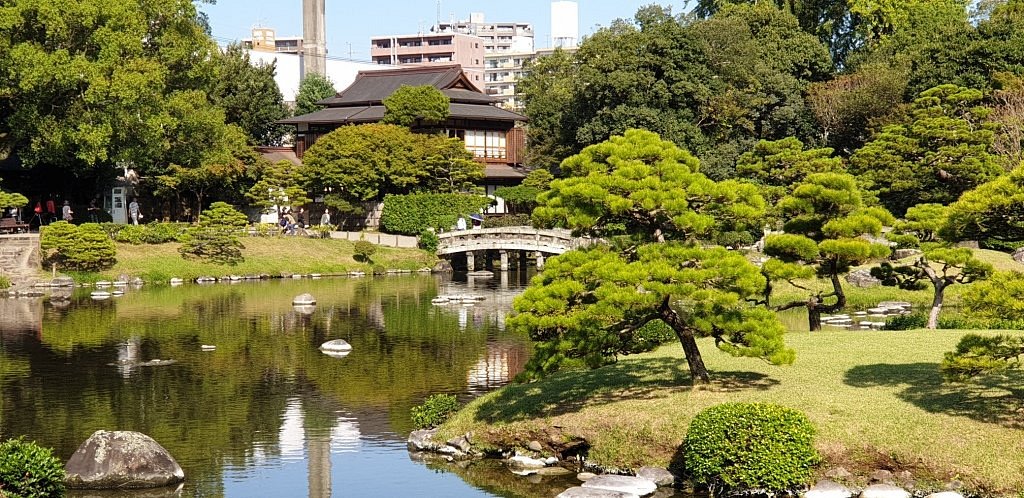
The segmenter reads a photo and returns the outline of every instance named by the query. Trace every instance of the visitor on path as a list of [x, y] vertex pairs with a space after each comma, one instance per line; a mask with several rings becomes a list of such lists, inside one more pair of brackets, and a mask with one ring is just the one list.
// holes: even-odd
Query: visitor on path
[[99, 223], [99, 209], [96, 198], [91, 199], [87, 209], [88, 219], [91, 223]]
[[133, 197], [131, 202], [129, 205], [129, 215], [132, 224], [137, 225], [139, 224], [139, 219], [143, 217], [140, 212], [140, 207], [137, 201], [137, 198]]
[[460, 216], [457, 221], [456, 225], [456, 229], [461, 231], [462, 230], [466, 230], [467, 226], [466, 221], [464, 217]]
[[67, 222], [71, 222], [73, 218], [73, 212], [70, 205], [69, 201], [65, 200], [63, 204], [62, 213], [62, 219]]
[[330, 225], [331, 221], [331, 217], [328, 209], [326, 209], [321, 217], [320, 224], [322, 226], [326, 226]]
[[301, 228], [305, 228], [309, 226], [309, 218], [308, 214], [303, 207], [300, 207], [297, 219], [299, 223]]
[[297, 226], [297, 222], [294, 216], [290, 212], [286, 212], [284, 216], [285, 222], [286, 220], [284, 235], [292, 235], [296, 234]]

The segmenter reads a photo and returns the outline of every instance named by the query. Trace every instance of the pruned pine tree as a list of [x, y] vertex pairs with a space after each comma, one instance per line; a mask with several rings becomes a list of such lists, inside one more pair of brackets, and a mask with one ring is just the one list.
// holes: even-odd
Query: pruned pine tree
[[713, 336], [719, 348], [733, 355], [761, 358], [776, 364], [791, 363], [795, 354], [782, 343], [783, 328], [771, 311], [751, 305], [749, 301], [764, 291], [765, 278], [740, 254], [706, 244], [723, 230], [748, 229], [759, 221], [766, 207], [755, 186], [733, 182], [716, 183], [699, 174], [697, 159], [651, 132], [631, 129], [562, 162], [562, 171], [569, 177], [551, 182], [550, 190], [540, 195], [534, 215], [535, 225], [569, 227], [577, 234], [603, 238], [608, 242], [587, 250], [572, 251], [554, 258], [514, 305], [517, 315], [510, 321], [513, 327], [529, 333], [538, 343], [525, 376], [542, 376], [557, 370], [567, 360], [575, 358], [594, 368], [635, 350], [636, 331], [648, 323], [660, 320], [672, 329], [682, 346], [694, 382], [708, 382], [709, 376], [695, 338]]

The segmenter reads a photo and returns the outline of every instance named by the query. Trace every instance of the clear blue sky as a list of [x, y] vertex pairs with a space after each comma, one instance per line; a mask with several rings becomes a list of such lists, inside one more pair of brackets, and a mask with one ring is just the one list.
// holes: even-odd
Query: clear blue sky
[[[330, 56], [348, 58], [350, 47], [352, 58], [359, 60], [369, 60], [370, 37], [379, 35], [418, 33], [422, 25], [424, 32], [435, 23], [438, 11], [436, 0], [326, 0], [327, 45]], [[278, 36], [302, 36], [301, 0], [217, 0], [216, 5], [198, 5], [209, 15], [214, 36], [222, 43], [249, 37], [251, 28], [256, 24], [274, 28]], [[471, 12], [483, 12], [486, 21], [501, 22], [528, 22], [534, 25], [537, 48], [548, 47], [550, 35], [550, 0], [441, 0], [441, 21], [468, 19]], [[588, 36], [600, 26], [607, 26], [615, 19], [632, 17], [639, 7], [653, 3], [673, 6], [673, 12], [682, 12], [686, 1], [626, 0], [578, 0], [580, 37]]]

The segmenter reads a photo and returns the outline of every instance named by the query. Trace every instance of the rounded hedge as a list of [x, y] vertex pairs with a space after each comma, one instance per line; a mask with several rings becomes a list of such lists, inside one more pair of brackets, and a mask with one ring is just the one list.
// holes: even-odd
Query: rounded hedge
[[0, 443], [0, 496], [6, 496], [26, 498], [47, 498], [55, 496], [63, 496], [65, 471], [62, 462], [52, 454], [50, 449], [41, 447], [32, 442], [19, 438]]
[[455, 396], [450, 394], [436, 394], [428, 397], [422, 405], [416, 406], [411, 409], [411, 419], [415, 427], [421, 429], [436, 427], [444, 422], [459, 409], [459, 404]]
[[758, 489], [772, 491], [788, 490], [807, 482], [820, 458], [813, 446], [814, 428], [805, 415], [796, 410], [778, 405], [762, 403], [726, 403], [708, 408], [698, 414], [690, 424], [684, 444], [684, 466], [695, 483], [707, 485], [713, 489]]

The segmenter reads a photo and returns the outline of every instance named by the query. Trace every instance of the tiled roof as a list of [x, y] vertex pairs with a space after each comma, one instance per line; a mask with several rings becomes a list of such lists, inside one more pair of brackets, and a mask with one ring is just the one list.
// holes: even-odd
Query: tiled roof
[[464, 75], [460, 65], [450, 66], [429, 66], [376, 71], [361, 71], [351, 85], [336, 95], [318, 102], [329, 107], [380, 103], [402, 85], [417, 86], [432, 86], [440, 90], [463, 88], [486, 97]]
[[[372, 106], [340, 107], [327, 108], [308, 114], [282, 120], [278, 123], [287, 124], [347, 124], [377, 122], [383, 119], [385, 110], [384, 105], [376, 105]], [[483, 104], [451, 103], [450, 108], [450, 118], [459, 119], [469, 119], [495, 121], [527, 121], [526, 117], [499, 107]]]

